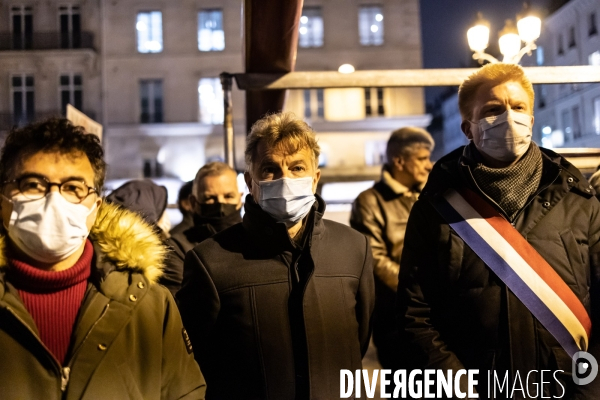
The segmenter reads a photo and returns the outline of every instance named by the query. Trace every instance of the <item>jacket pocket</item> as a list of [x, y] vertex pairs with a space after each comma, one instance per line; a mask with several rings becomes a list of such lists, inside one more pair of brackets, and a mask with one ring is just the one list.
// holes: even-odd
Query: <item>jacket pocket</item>
[[117, 368], [119, 372], [119, 376], [120, 376], [127, 391], [128, 398], [132, 400], [144, 400], [143, 396], [139, 389], [135, 379], [131, 371], [126, 363], [121, 363]]
[[582, 299], [586, 297], [589, 286], [588, 285], [588, 274], [585, 270], [589, 268], [584, 260], [579, 245], [570, 229], [567, 229], [559, 233], [571, 268], [571, 272], [576, 284], [576, 288], [573, 288], [579, 296]]

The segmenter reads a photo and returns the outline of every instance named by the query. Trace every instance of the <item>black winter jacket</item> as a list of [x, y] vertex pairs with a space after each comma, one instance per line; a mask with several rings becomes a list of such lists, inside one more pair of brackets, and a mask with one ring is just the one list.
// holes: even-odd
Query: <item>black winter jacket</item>
[[300, 250], [290, 239], [284, 224], [277, 223], [248, 196], [243, 221], [203, 242], [187, 254], [184, 268], [190, 272], [177, 296], [184, 323], [194, 345], [196, 357], [207, 379], [208, 399], [335, 399], [340, 395], [340, 369], [361, 369], [361, 360], [368, 347], [374, 298], [372, 259], [368, 241], [363, 235], [343, 225], [322, 219], [325, 203], [318, 197], [318, 209], [313, 209], [308, 218], [304, 250]]
[[218, 223], [213, 222], [214, 219], [210, 220], [201, 218], [196, 216], [191, 216], [192, 224], [185, 230], [173, 233], [172, 231], [167, 243], [171, 250], [166, 256], [163, 274], [159, 280], [159, 283], [168, 288], [174, 297], [181, 287], [184, 275], [184, 262], [186, 253], [194, 248], [198, 244], [214, 235], [216, 233], [241, 221], [241, 217], [239, 211], [228, 216], [219, 219]]
[[[531, 313], [449, 226], [433, 207], [431, 201], [449, 188], [467, 187], [486, 197], [478, 188], [470, 173], [474, 162], [463, 154], [464, 148], [459, 148], [437, 162], [419, 199], [413, 208], [408, 223], [399, 279], [398, 301], [399, 321], [413, 347], [416, 367], [456, 370], [465, 368], [480, 370], [478, 390], [481, 398], [487, 398], [487, 370], [495, 370], [501, 378], [508, 371], [511, 388], [519, 375], [532, 396], [541, 380], [540, 370], [565, 371], [557, 374], [560, 384], [546, 372], [543, 388], [544, 396], [561, 396], [564, 387], [566, 399], [600, 399], [600, 377], [587, 386], [575, 386], [571, 378], [571, 359], [554, 338]], [[542, 148], [543, 172], [539, 189], [511, 222], [522, 235], [555, 270], [579, 298], [589, 312], [595, 332], [600, 328], [598, 286], [598, 276], [590, 265], [590, 254], [600, 251], [600, 205], [591, 186], [576, 168], [552, 151]], [[600, 361], [600, 336], [597, 332], [592, 334], [588, 351]], [[514, 399], [523, 398], [523, 392], [515, 391]], [[537, 371], [526, 381], [528, 371]]]

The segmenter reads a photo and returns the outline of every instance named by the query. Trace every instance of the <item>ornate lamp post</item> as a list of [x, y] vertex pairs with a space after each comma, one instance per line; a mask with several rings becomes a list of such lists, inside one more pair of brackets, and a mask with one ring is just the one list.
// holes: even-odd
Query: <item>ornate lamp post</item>
[[[499, 43], [500, 51], [504, 57], [502, 62], [517, 64], [525, 54], [531, 54], [531, 51], [537, 48], [535, 41], [539, 38], [541, 30], [541, 22], [540, 18], [531, 13], [527, 2], [524, 6], [523, 12], [517, 15], [517, 26], [510, 20], [506, 20], [505, 26], [499, 33]], [[488, 21], [484, 20], [480, 12], [478, 18], [475, 24], [467, 32], [467, 36], [470, 49], [474, 52], [473, 57], [481, 63], [485, 61], [493, 63], [500, 61], [485, 51], [489, 43], [490, 25]], [[525, 46], [521, 48], [521, 42], [525, 42]]]

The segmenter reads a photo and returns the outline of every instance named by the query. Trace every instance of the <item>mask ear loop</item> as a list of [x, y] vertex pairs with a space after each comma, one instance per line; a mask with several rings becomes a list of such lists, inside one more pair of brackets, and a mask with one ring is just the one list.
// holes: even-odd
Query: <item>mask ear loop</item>
[[[94, 201], [94, 202], [92, 206], [89, 210], [88, 216], [92, 214], [91, 213], [97, 208], [97, 201]], [[80, 202], [79, 204], [81, 204]]]
[[476, 135], [472, 133], [472, 139], [469, 139], [477, 146], [478, 146], [481, 140], [481, 133], [482, 131], [480, 127], [478, 122], [470, 121], [472, 120], [467, 120], [471, 125], [471, 129], [476, 129], [479, 137], [479, 140], [477, 141], [475, 140], [476, 136]]
[[[256, 203], [259, 204], [260, 199], [261, 195], [260, 185], [252, 178], [251, 179], [253, 188], [256, 187], [257, 194], [258, 198], [254, 199]], [[252, 197], [254, 198], [254, 196]]]

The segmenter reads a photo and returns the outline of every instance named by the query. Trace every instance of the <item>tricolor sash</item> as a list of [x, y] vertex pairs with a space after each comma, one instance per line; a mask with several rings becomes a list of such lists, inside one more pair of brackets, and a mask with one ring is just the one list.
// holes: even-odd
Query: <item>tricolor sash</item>
[[466, 189], [458, 191], [452, 190], [447, 191], [444, 196], [433, 203], [436, 209], [462, 239], [503, 282], [557, 340], [571, 358], [579, 351], [587, 350], [592, 325], [588, 314], [580, 300], [550, 265], [500, 213], [473, 191]]

